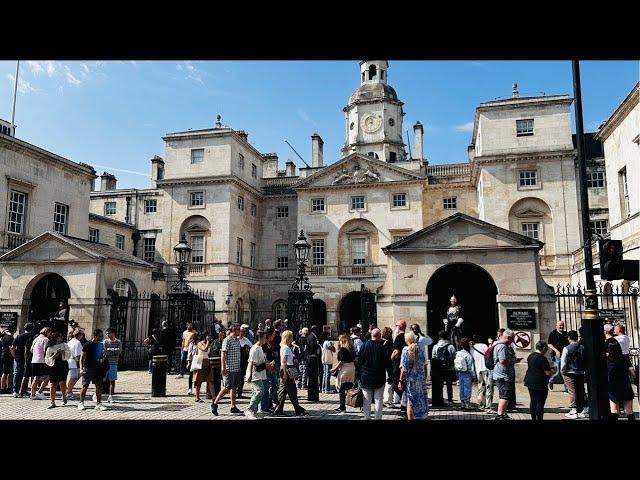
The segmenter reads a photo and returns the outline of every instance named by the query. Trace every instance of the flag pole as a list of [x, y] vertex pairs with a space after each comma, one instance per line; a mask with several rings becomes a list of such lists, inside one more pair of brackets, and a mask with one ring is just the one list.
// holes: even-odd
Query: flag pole
[[18, 59], [17, 63], [15, 80], [14, 91], [13, 105], [11, 123], [11, 133], [14, 138], [15, 136], [15, 108], [16, 104], [17, 88], [18, 84], [19, 66], [19, 61]]

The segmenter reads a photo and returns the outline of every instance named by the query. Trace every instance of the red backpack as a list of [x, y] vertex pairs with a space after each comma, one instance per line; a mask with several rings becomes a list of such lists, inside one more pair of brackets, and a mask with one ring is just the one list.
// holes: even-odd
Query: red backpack
[[488, 370], [492, 370], [494, 369], [496, 364], [493, 354], [495, 346], [499, 343], [496, 341], [491, 344], [485, 352], [484, 354], [484, 358], [485, 366]]

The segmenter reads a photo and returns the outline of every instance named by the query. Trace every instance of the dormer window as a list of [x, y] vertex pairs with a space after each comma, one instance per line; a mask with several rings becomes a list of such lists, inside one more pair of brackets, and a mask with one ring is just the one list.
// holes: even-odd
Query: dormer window
[[523, 120], [516, 120], [516, 129], [518, 137], [523, 136], [530, 136], [534, 135], [534, 119], [525, 119]]

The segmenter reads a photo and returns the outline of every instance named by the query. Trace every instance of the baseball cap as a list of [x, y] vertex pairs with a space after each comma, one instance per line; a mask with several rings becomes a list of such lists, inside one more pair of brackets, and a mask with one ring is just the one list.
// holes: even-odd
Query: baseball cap
[[242, 323], [241, 328], [244, 328], [249, 329], [249, 325], [247, 324], [243, 324]]

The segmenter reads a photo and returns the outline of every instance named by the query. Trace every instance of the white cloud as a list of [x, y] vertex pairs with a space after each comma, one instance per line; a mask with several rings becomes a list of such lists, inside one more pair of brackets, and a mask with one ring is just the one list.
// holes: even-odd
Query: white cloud
[[40, 63], [41, 62], [33, 61], [27, 61], [27, 64], [31, 70], [32, 74], [36, 76], [45, 71], [43, 67]]
[[48, 76], [51, 78], [54, 74], [56, 70], [55, 63], [52, 61], [48, 61], [46, 62], [45, 63], [45, 68]]
[[27, 65], [28, 65], [33, 75], [37, 76], [45, 72], [50, 79], [56, 72], [56, 67], [55, 62], [51, 61], [27, 61]]
[[468, 122], [463, 124], [457, 125], [453, 128], [459, 132], [473, 132], [474, 124], [474, 122]]
[[298, 117], [301, 119], [305, 122], [309, 123], [317, 127], [318, 127], [318, 123], [309, 116], [306, 111], [305, 112], [302, 108], [298, 108], [297, 113]]
[[483, 69], [487, 70], [489, 68], [485, 63], [477, 61], [472, 61], [471, 60], [470, 65], [474, 67]]
[[[17, 90], [20, 94], [25, 95], [34, 92], [39, 92], [39, 90], [34, 87], [27, 81], [19, 77], [18, 82]], [[15, 84], [15, 76], [7, 73], [6, 77], [13, 88]]]
[[82, 82], [75, 76], [73, 74], [69, 68], [70, 67], [65, 67], [65, 74], [67, 82], [71, 85], [75, 86], [79, 86]]
[[203, 70], [199, 69], [190, 61], [185, 61], [177, 64], [176, 67], [178, 71], [184, 73], [184, 80], [192, 80], [204, 86], [205, 85], [203, 79], [204, 76], [208, 76], [208, 73]]

